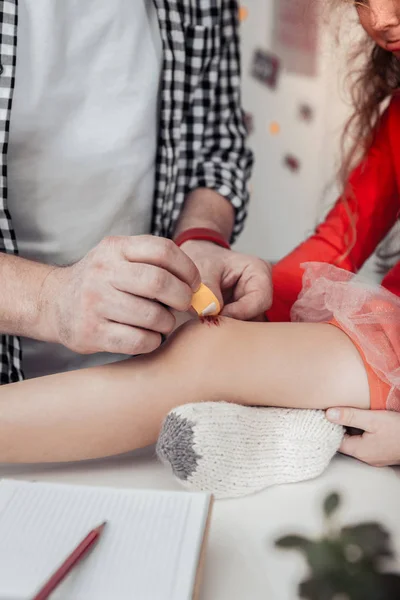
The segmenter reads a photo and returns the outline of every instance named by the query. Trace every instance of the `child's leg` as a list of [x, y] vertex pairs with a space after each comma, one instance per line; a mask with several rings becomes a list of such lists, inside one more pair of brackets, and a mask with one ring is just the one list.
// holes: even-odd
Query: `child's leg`
[[154, 354], [133, 359], [121, 363], [3, 386], [0, 390], [0, 462], [30, 462], [76, 460], [116, 454], [154, 443], [167, 413], [173, 408], [189, 402], [224, 400], [248, 405], [308, 407], [321, 408], [340, 404], [368, 408], [368, 386], [363, 366], [357, 352], [345, 334], [329, 325], [243, 323], [222, 318], [219, 326], [198, 323], [183, 327], [167, 344]]
[[[305, 264], [304, 289], [292, 311], [293, 319], [310, 325], [267, 325], [252, 329], [252, 324], [238, 323], [221, 333], [220, 357], [216, 363], [217, 375], [211, 378], [213, 389], [209, 392], [226, 400], [250, 404], [325, 408], [337, 404], [364, 408], [400, 410], [400, 346], [399, 342], [400, 300], [383, 289], [352, 279], [353, 275], [328, 264]], [[297, 410], [243, 407], [212, 402], [205, 405], [187, 405], [172, 411], [165, 421], [158, 443], [158, 452], [161, 458], [171, 464], [177, 477], [190, 487], [209, 490], [223, 496], [236, 495], [257, 490], [272, 484], [299, 480], [314, 476], [323, 470], [338, 447], [343, 431], [330, 429], [322, 410]], [[321, 322], [331, 318], [338, 330]], [[225, 376], [230, 366], [229, 382]]]
[[243, 322], [221, 319], [219, 327], [203, 325], [209, 332], [193, 332], [207, 350], [207, 343], [212, 356], [204, 355], [204, 388], [206, 398], [248, 405], [324, 409], [334, 406], [350, 406], [358, 408], [370, 408], [368, 379], [362, 358], [351, 340], [338, 328], [328, 324], [314, 323], [265, 323]]
[[[176, 476], [188, 487], [212, 492], [218, 497], [232, 497], [250, 493], [278, 483], [288, 483], [316, 477], [325, 469], [340, 446], [344, 430], [327, 422], [323, 410], [297, 410], [240, 406], [224, 403], [210, 402], [202, 405], [189, 404], [171, 412], [164, 423], [157, 447], [160, 458], [171, 466]], [[213, 375], [209, 380], [213, 387], [205, 389], [205, 396], [244, 404], [320, 408], [341, 404], [367, 408], [369, 404], [368, 382], [363, 363], [357, 350], [345, 334], [331, 325], [319, 324], [258, 324], [221, 321], [221, 326], [217, 331], [213, 326], [209, 336], [215, 362]]]
[[[180, 344], [175, 352], [173, 344], [166, 344], [156, 352], [117, 363], [29, 380], [0, 387], [0, 463], [15, 463], [56, 462], [82, 460], [120, 454], [155, 442], [163, 419], [171, 409], [189, 400], [198, 402], [201, 398], [201, 382], [197, 377], [197, 369], [192, 369], [193, 359], [187, 360]], [[188, 347], [189, 354], [195, 349]]]

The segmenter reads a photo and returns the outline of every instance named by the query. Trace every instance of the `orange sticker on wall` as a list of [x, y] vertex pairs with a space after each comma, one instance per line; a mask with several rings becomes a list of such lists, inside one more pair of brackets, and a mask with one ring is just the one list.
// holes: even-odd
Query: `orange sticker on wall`
[[248, 11], [247, 7], [243, 6], [242, 5], [239, 9], [239, 20], [242, 22], [246, 20], [248, 16]]
[[271, 135], [278, 135], [280, 132], [280, 125], [276, 121], [272, 121], [269, 126], [269, 130]]

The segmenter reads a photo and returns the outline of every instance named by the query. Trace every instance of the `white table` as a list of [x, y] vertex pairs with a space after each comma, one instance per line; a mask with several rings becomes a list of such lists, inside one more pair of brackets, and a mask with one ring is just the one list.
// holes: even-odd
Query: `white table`
[[[201, 600], [295, 600], [297, 583], [307, 571], [300, 555], [279, 551], [273, 548], [273, 540], [281, 534], [299, 532], [309, 535], [318, 534], [321, 524], [320, 502], [328, 492], [335, 490], [343, 492], [344, 503], [340, 513], [343, 522], [357, 522], [361, 519], [378, 519], [391, 530], [397, 551], [400, 555], [400, 479], [393, 469], [375, 469], [345, 458], [341, 457], [334, 460], [325, 474], [316, 480], [293, 485], [275, 487], [258, 494], [238, 500], [219, 501], [215, 503], [204, 575]], [[155, 460], [153, 451], [145, 451], [133, 455], [95, 462], [52, 466], [0, 466], [0, 477], [28, 479], [56, 482], [124, 487], [177, 490], [181, 489], [167, 470]]]

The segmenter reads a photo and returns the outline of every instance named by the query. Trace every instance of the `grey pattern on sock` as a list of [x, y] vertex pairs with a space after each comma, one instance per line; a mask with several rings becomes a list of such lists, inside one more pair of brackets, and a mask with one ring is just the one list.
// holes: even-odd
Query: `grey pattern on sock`
[[196, 470], [199, 458], [201, 458], [194, 449], [194, 423], [171, 412], [167, 417], [164, 423], [157, 443], [156, 450], [158, 456], [164, 463], [168, 463], [171, 467], [176, 477], [185, 482]]

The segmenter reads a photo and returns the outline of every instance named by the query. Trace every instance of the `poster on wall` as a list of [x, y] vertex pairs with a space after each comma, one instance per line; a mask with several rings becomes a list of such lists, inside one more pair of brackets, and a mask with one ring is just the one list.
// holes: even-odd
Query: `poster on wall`
[[317, 72], [319, 19], [318, 18], [318, 2], [307, 0], [274, 0], [273, 35], [273, 44], [274, 52], [281, 58], [284, 69], [288, 72], [308, 76], [316, 76]]

